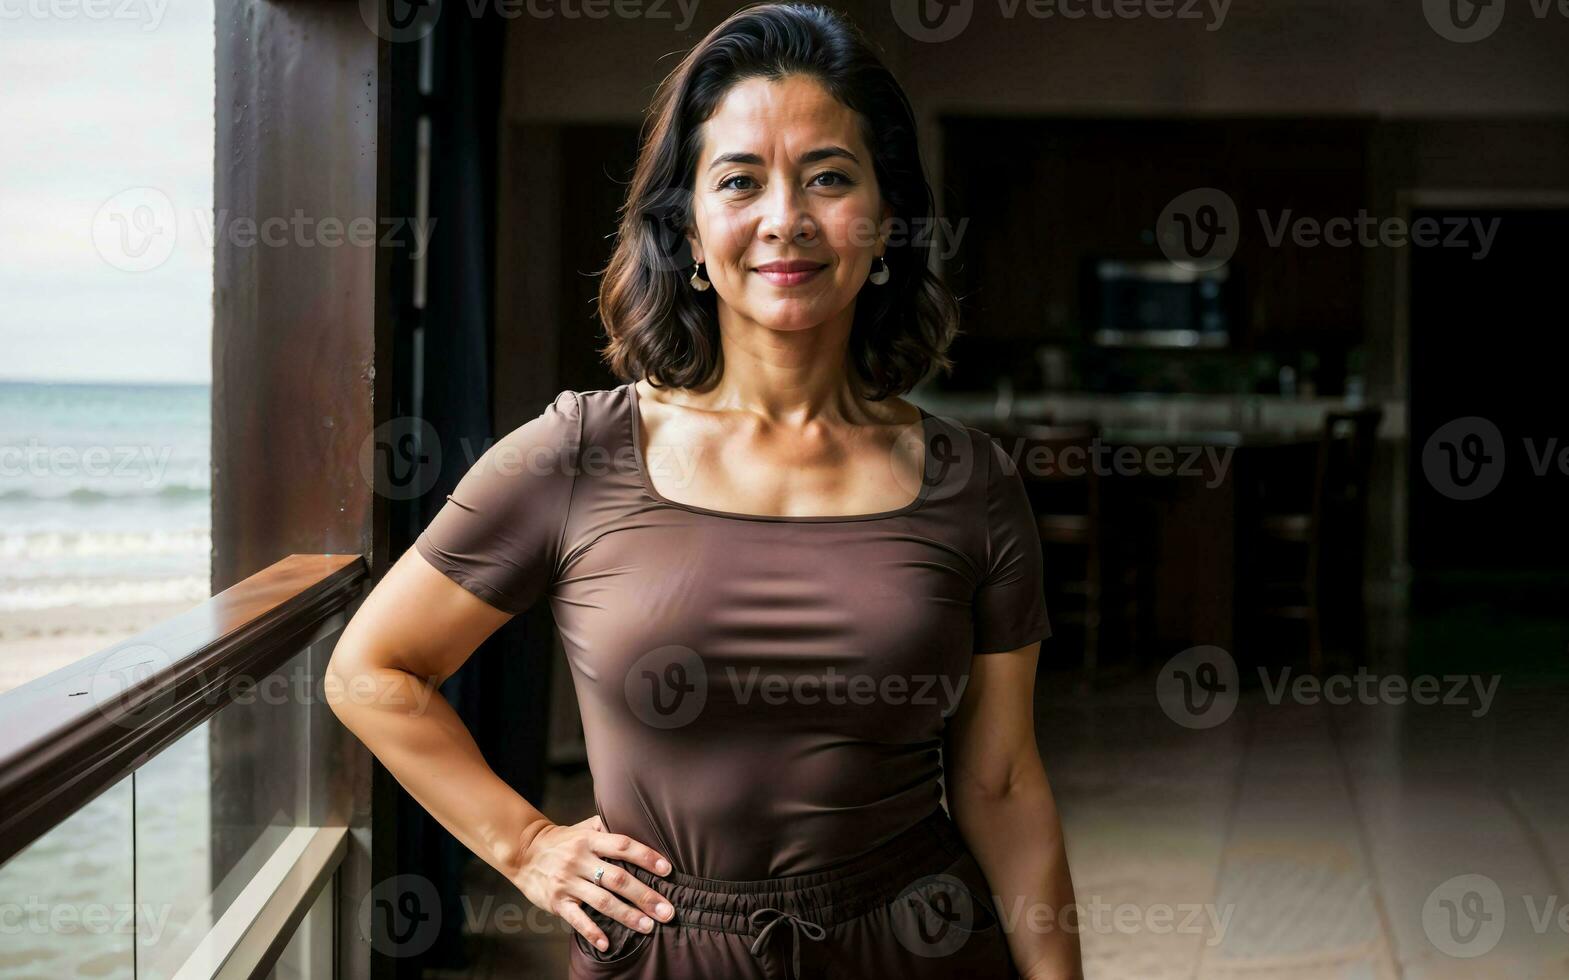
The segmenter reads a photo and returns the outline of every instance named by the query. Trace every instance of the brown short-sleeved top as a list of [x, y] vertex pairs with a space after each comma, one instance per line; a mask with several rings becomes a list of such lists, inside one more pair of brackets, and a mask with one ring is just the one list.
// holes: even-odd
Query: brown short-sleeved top
[[942, 727], [961, 697], [971, 655], [1014, 650], [1050, 635], [1041, 579], [1041, 550], [1024, 484], [1001, 446], [980, 430], [921, 411], [925, 474], [912, 502], [896, 510], [853, 516], [765, 516], [716, 511], [664, 499], [647, 475], [635, 385], [630, 382], [609, 390], [562, 391], [542, 413], [496, 442], [467, 472], [414, 547], [430, 564], [491, 605], [516, 614], [548, 595], [577, 691], [598, 808], [608, 831], [628, 834], [662, 851], [680, 871], [710, 878], [753, 880], [817, 870], [860, 855], [916, 823], [938, 805]]

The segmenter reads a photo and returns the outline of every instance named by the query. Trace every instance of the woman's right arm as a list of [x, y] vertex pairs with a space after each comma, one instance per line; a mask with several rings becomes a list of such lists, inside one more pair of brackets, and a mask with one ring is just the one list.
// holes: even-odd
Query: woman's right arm
[[674, 913], [666, 899], [620, 868], [608, 864], [600, 886], [589, 880], [604, 856], [618, 858], [662, 875], [671, 869], [663, 856], [624, 835], [603, 833], [595, 817], [568, 827], [555, 824], [503, 781], [488, 765], [469, 731], [438, 689], [511, 614], [488, 604], [430, 565], [412, 547], [398, 560], [366, 598], [345, 629], [327, 667], [326, 697], [332, 710], [422, 807], [468, 848], [512, 882], [532, 904], [560, 916], [600, 949], [608, 940], [578, 904], [584, 903], [640, 932], [650, 932], [653, 924], [643, 925], [645, 914], [666, 922]]

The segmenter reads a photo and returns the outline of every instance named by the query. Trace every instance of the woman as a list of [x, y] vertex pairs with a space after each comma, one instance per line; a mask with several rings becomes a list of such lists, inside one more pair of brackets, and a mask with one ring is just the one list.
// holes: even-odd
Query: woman
[[[634, 381], [607, 390], [567, 391], [479, 458], [412, 549], [385, 576], [352, 621], [330, 665], [348, 691], [371, 674], [387, 696], [334, 708], [408, 791], [460, 840], [574, 930], [573, 977], [1078, 977], [1077, 923], [1057, 921], [1074, 900], [1057, 813], [1035, 746], [1031, 693], [1040, 640], [1049, 634], [1033, 519], [1020, 477], [985, 433], [932, 416], [897, 397], [938, 366], [956, 330], [956, 303], [929, 271], [921, 229], [934, 213], [908, 100], [856, 30], [826, 8], [773, 3], [741, 10], [704, 38], [660, 88], [600, 297], [611, 368]], [[440, 697], [421, 718], [402, 711], [418, 683], [441, 683], [501, 622], [548, 595], [574, 677], [594, 781], [597, 816], [559, 826], [500, 782]]]

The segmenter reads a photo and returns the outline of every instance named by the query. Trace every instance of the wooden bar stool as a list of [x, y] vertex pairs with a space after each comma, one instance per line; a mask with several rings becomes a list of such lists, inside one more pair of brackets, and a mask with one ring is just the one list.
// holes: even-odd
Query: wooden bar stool
[[1035, 514], [1045, 562], [1045, 583], [1054, 621], [1082, 627], [1083, 641], [1080, 688], [1088, 689], [1100, 665], [1104, 618], [1108, 611], [1108, 584], [1115, 609], [1125, 612], [1131, 647], [1137, 648], [1138, 613], [1135, 564], [1116, 562], [1108, 570], [1106, 526], [1103, 521], [1104, 485], [1093, 456], [1099, 440], [1099, 427], [1093, 423], [1051, 425], [1014, 421], [1003, 427], [1002, 445], [1018, 462]]
[[[1377, 432], [1382, 418], [1382, 408], [1372, 407], [1358, 410], [1327, 412], [1317, 445], [1310, 493], [1305, 508], [1276, 510], [1269, 498], [1268, 480], [1259, 485], [1250, 545], [1250, 567], [1242, 581], [1251, 583], [1249, 611], [1255, 618], [1300, 621], [1306, 625], [1309, 665], [1314, 674], [1322, 674], [1324, 666], [1323, 625], [1326, 595], [1334, 612], [1345, 612], [1353, 661], [1360, 661], [1363, 651], [1363, 578], [1369, 486]], [[1279, 552], [1283, 547], [1298, 549], [1298, 562], [1283, 576], [1268, 560], [1267, 552]]]

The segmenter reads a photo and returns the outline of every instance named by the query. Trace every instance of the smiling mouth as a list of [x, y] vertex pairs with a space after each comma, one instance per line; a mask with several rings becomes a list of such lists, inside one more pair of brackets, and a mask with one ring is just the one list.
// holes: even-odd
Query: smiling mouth
[[764, 267], [753, 270], [775, 286], [792, 286], [807, 282], [826, 269], [826, 264], [803, 268], [781, 269]]

